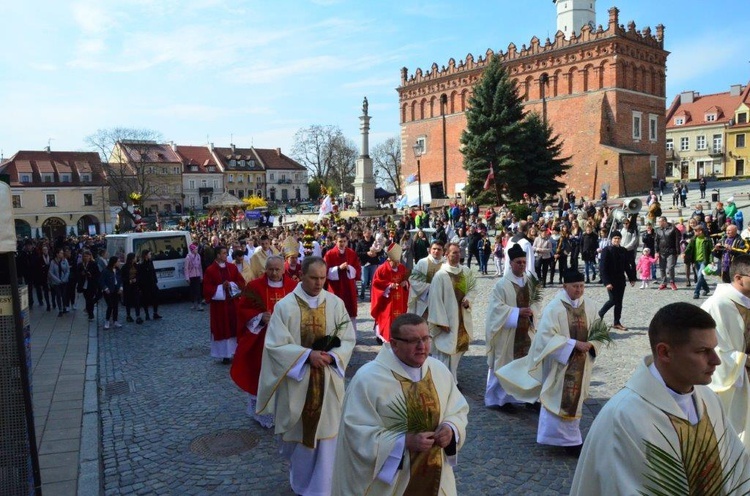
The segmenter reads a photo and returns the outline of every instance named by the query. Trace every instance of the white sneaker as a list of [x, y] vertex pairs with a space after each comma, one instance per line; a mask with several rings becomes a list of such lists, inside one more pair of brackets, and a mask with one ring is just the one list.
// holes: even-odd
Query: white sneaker
[[108, 320], [107, 322], [104, 323], [104, 329], [108, 329], [110, 328], [110, 324]]
[[122, 324], [118, 323], [120, 322], [115, 321], [113, 324], [114, 327], [117, 328], [122, 328]]

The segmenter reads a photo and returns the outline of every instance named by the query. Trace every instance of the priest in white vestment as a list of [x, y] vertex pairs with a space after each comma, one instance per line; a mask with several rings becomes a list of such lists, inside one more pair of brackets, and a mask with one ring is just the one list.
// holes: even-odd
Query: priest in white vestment
[[730, 422], [747, 449], [750, 450], [750, 382], [749, 378], [750, 362], [748, 355], [750, 351], [750, 275], [750, 256], [740, 254], [730, 262], [730, 284], [718, 284], [714, 293], [701, 307], [711, 315], [716, 322], [718, 341], [716, 351], [721, 359], [721, 363], [714, 374], [710, 387], [719, 395]]
[[584, 276], [576, 270], [570, 269], [563, 274], [564, 286], [544, 309], [528, 355], [500, 368], [496, 373], [503, 388], [517, 400], [532, 403], [539, 399], [542, 405], [540, 412], [537, 436], [537, 443], [571, 448], [573, 454], [577, 453], [582, 443], [580, 424], [583, 402], [587, 398], [592, 370], [601, 342], [588, 342], [588, 327], [598, 318], [596, 302], [584, 296]]
[[[440, 362], [429, 357], [431, 337], [424, 319], [414, 314], [403, 314], [395, 318], [390, 329], [391, 341], [384, 344], [375, 360], [363, 366], [355, 375], [348, 387], [344, 402], [341, 427], [339, 433], [332, 495], [336, 496], [379, 495], [426, 494], [457, 495], [453, 467], [457, 462], [457, 454], [465, 440], [469, 406], [453, 382], [450, 371]], [[428, 430], [421, 432], [394, 428], [398, 418], [394, 411], [401, 399], [401, 403], [420, 408], [429, 420]]]
[[355, 335], [343, 300], [323, 289], [327, 274], [326, 263], [320, 257], [307, 257], [302, 264], [302, 280], [295, 290], [277, 303], [268, 326], [261, 368], [257, 405], [257, 414], [275, 414], [275, 433], [281, 436], [282, 452], [290, 461], [290, 484], [296, 494], [308, 496], [322, 496], [330, 494], [336, 442], [344, 393], [344, 374], [355, 344]]
[[471, 307], [469, 299], [472, 292], [467, 286], [466, 282], [472, 279], [473, 275], [468, 267], [460, 265], [460, 249], [457, 243], [449, 243], [446, 247], [446, 261], [436, 273], [432, 280], [429, 297], [429, 313], [427, 319], [430, 331], [433, 338], [433, 357], [439, 360], [448, 367], [457, 383], [457, 371], [459, 362], [464, 353], [469, 350], [469, 345], [473, 337], [473, 328]]
[[529, 226], [526, 221], [521, 221], [518, 228], [518, 232], [511, 237], [506, 244], [505, 249], [504, 274], [510, 270], [510, 261], [508, 257], [508, 251], [514, 246], [518, 246], [523, 249], [526, 254], [528, 270], [532, 270], [535, 266], [535, 255], [532, 243], [527, 237], [526, 234]]
[[523, 249], [517, 245], [509, 249], [510, 268], [495, 285], [489, 300], [485, 326], [488, 372], [485, 396], [485, 406], [496, 406], [509, 413], [515, 413], [515, 404], [522, 403], [504, 390], [494, 372], [515, 359], [523, 358], [528, 354], [534, 334], [534, 323], [537, 322], [541, 311], [540, 304], [531, 301], [532, 295], [533, 276], [526, 271], [527, 256]]
[[266, 261], [270, 256], [279, 254], [275, 248], [271, 246], [271, 241], [268, 235], [263, 234], [260, 239], [260, 244], [250, 258], [250, 280], [260, 277], [264, 274]]
[[[648, 330], [653, 355], [644, 360], [622, 390], [609, 400], [593, 422], [582, 451], [572, 484], [571, 495], [608, 496], [646, 494], [747, 494], [750, 489], [750, 456], [735, 433], [723, 411], [720, 400], [706, 385], [710, 383], [712, 374], [721, 361], [714, 349], [717, 344], [714, 320], [703, 310], [687, 303], [673, 303], [659, 310], [652, 319]], [[657, 457], [658, 450], [664, 450], [675, 459], [676, 464], [667, 463], [664, 458]], [[664, 468], [670, 465], [676, 469], [668, 479]]]
[[428, 306], [430, 285], [435, 274], [440, 268], [444, 262], [443, 255], [444, 248], [442, 244], [438, 242], [433, 242], [430, 247], [430, 251], [427, 257], [419, 260], [414, 267], [409, 280], [410, 286], [408, 307], [408, 311], [427, 318], [427, 312]]

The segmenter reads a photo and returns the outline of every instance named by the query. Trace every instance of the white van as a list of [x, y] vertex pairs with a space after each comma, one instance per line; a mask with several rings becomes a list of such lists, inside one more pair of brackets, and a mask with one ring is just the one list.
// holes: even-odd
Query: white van
[[141, 258], [143, 250], [147, 249], [151, 251], [159, 289], [164, 290], [178, 290], [187, 289], [189, 285], [184, 276], [184, 265], [191, 241], [190, 233], [183, 231], [158, 231], [149, 232], [106, 235], [107, 250], [110, 256], [117, 256], [123, 264], [128, 253], [136, 253], [137, 260]]

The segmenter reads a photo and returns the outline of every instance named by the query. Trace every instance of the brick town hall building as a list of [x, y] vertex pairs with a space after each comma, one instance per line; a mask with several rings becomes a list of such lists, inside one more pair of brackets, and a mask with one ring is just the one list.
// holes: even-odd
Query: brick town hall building
[[611, 7], [607, 26], [595, 28], [595, 0], [556, 0], [558, 30], [553, 40], [542, 43], [535, 37], [519, 50], [512, 42], [505, 53], [489, 50], [477, 59], [471, 54], [457, 64], [451, 57], [447, 67], [440, 68], [434, 63], [428, 72], [418, 69], [411, 77], [403, 67], [399, 89], [402, 155], [403, 159], [402, 174], [406, 177], [417, 172], [417, 161], [412, 151], [413, 145], [420, 140], [424, 150], [420, 159], [422, 184], [430, 184], [435, 192], [440, 186], [449, 197], [462, 190], [466, 179], [459, 139], [465, 127], [469, 97], [490, 57], [500, 56], [516, 85], [528, 111], [535, 111], [546, 118], [564, 142], [563, 156], [571, 156], [571, 168], [562, 180], [578, 197], [597, 198], [602, 187], [608, 187], [610, 197], [632, 195], [646, 191], [665, 173], [665, 77], [668, 52], [664, 50], [664, 26], [658, 25], [654, 34], [648, 26], [638, 32], [633, 21], [626, 27], [619, 24], [619, 9]]

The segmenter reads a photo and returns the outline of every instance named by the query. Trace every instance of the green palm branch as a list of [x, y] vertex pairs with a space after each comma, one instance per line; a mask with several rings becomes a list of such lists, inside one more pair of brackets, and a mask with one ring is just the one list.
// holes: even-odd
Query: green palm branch
[[[748, 482], [750, 478], [738, 482], [725, 492], [724, 486], [732, 480], [735, 472], [740, 465], [743, 453], [739, 452], [733, 462], [726, 464], [726, 472], [721, 460], [732, 458], [730, 453], [724, 453], [729, 456], [719, 456], [720, 444], [729, 431], [725, 430], [715, 446], [711, 446], [713, 429], [707, 421], [688, 431], [687, 438], [681, 443], [685, 448], [683, 453], [670, 443], [666, 435], [657, 427], [658, 432], [667, 443], [668, 449], [662, 448], [644, 439], [646, 450], [646, 465], [649, 472], [644, 475], [649, 482], [639, 493], [644, 496], [677, 496], [686, 495], [717, 496], [727, 494], [739, 494], [748, 495], [750, 491], [738, 493], [739, 488]], [[720, 460], [718, 464], [714, 463], [716, 459]]]
[[456, 288], [461, 291], [463, 295], [467, 295], [476, 288], [477, 284], [477, 279], [473, 272], [469, 271], [463, 271], [461, 276], [459, 280], [456, 284]]
[[427, 274], [418, 270], [414, 269], [409, 274], [406, 278], [419, 282], [423, 282], [428, 283], [432, 282], [429, 279]]
[[614, 342], [610, 334], [610, 327], [600, 318], [593, 321], [589, 328], [587, 342], [593, 342], [597, 341], [603, 343], [607, 348], [614, 343]]
[[263, 299], [260, 294], [245, 287], [241, 294], [254, 308], [263, 312], [267, 311], [266, 305]]
[[541, 303], [543, 299], [543, 287], [540, 282], [533, 274], [529, 273], [528, 283], [529, 287], [529, 293], [530, 303], [533, 304]]
[[390, 425], [385, 428], [395, 434], [410, 434], [433, 431], [435, 423], [431, 415], [425, 411], [422, 404], [416, 399], [409, 399], [403, 394], [395, 399], [388, 407], [392, 415], [383, 417], [392, 421]]

